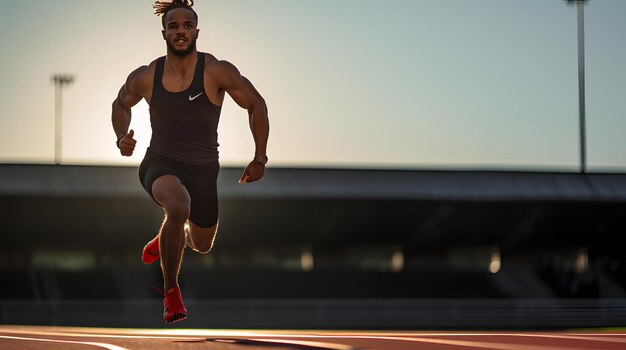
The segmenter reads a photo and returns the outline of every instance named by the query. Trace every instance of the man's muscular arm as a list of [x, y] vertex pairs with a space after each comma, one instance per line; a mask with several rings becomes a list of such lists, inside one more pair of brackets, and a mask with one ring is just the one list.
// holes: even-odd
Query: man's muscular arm
[[147, 70], [147, 66], [143, 66], [132, 72], [128, 77], [125, 84], [121, 88], [117, 96], [112, 105], [112, 124], [117, 140], [117, 145], [122, 155], [127, 156], [131, 156], [135, 148], [136, 142], [133, 138], [134, 134], [133, 130], [128, 131], [131, 120], [131, 108], [137, 104], [143, 97], [142, 90], [142, 77]]
[[[224, 61], [220, 61], [215, 63], [216, 78], [222, 87], [232, 98], [238, 105], [248, 111], [249, 123], [253, 136], [255, 144], [255, 156], [266, 156], [266, 151], [269, 134], [269, 123], [267, 107], [265, 101], [249, 80], [242, 76], [235, 66], [228, 62]], [[264, 176], [264, 164], [256, 161], [252, 161], [245, 170], [240, 182], [253, 182], [258, 180]]]

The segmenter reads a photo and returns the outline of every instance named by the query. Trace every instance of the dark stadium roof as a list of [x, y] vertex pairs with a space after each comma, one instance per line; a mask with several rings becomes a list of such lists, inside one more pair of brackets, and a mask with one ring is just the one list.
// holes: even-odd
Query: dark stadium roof
[[[223, 167], [218, 181], [220, 194], [225, 197], [328, 199], [348, 198], [357, 199], [455, 200], [464, 201], [524, 201], [529, 200], [622, 202], [626, 200], [626, 174], [523, 172], [485, 171], [425, 171], [293, 168], [268, 168], [265, 179], [253, 185], [238, 185], [242, 169]], [[138, 180], [137, 167], [96, 166], [74, 166], [2, 164], [0, 168], [0, 195], [39, 196], [146, 196]]]

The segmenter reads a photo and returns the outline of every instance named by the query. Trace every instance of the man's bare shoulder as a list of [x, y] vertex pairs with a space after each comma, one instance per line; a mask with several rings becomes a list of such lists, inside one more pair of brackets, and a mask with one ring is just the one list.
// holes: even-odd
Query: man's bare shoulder
[[219, 82], [225, 87], [232, 85], [234, 81], [241, 79], [240, 73], [238, 69], [231, 63], [225, 60], [219, 60], [214, 56], [210, 54], [205, 54], [205, 73], [209, 74], [212, 78]]
[[147, 65], [143, 65], [137, 68], [130, 73], [126, 81], [127, 90], [131, 93], [143, 96], [150, 88], [152, 83], [152, 79], [156, 68], [156, 59]]
[[214, 55], [210, 53], [204, 52], [205, 63], [205, 67], [206, 67], [215, 62], [219, 60], [214, 56]]
[[134, 80], [142, 81], [151, 79], [154, 74], [154, 72], [156, 68], [156, 60], [153, 61], [147, 65], [143, 65], [137, 68], [130, 73], [128, 77], [127, 82]]

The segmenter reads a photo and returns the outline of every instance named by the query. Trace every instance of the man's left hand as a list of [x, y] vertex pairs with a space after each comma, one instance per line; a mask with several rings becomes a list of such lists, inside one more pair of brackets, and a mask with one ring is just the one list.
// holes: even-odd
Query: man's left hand
[[240, 184], [247, 183], [251, 183], [260, 180], [264, 175], [265, 170], [265, 166], [261, 163], [256, 161], [251, 161], [248, 165], [239, 181]]

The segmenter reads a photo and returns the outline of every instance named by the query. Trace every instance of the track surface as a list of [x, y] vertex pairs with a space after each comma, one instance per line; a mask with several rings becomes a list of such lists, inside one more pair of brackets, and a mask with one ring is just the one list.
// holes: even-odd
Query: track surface
[[19, 349], [31, 350], [38, 349], [94, 349], [123, 350], [158, 349], [257, 350], [362, 350], [366, 349], [375, 350], [418, 349], [422, 350], [475, 349], [522, 350], [539, 349], [626, 349], [626, 333], [622, 332], [464, 332], [378, 332], [352, 331], [243, 331], [188, 329], [190, 330], [120, 329], [60, 327], [14, 326], [0, 326], [0, 349], [6, 350]]

